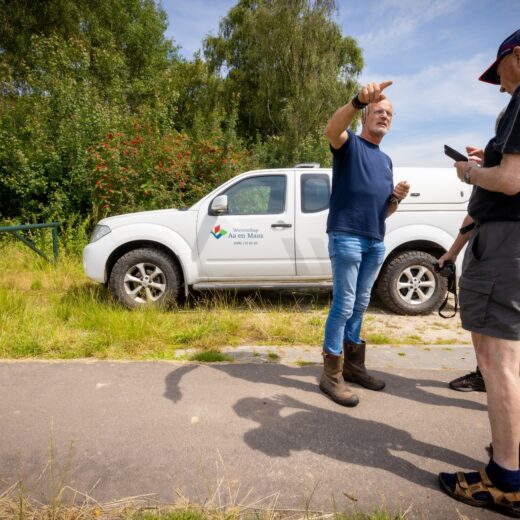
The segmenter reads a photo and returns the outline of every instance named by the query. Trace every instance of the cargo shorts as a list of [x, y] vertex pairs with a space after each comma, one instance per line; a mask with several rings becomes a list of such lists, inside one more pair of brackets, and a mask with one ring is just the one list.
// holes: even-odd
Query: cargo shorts
[[459, 282], [460, 292], [459, 296], [462, 327], [466, 330], [502, 339], [513, 340], [520, 340], [520, 222], [497, 221], [482, 223], [474, 229], [465, 253], [461, 277]]

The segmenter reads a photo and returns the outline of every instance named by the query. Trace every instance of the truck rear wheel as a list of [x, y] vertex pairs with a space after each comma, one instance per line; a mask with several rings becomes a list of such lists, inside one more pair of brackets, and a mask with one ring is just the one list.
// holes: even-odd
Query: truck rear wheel
[[378, 278], [377, 287], [378, 294], [384, 305], [397, 314], [413, 315], [429, 313], [439, 307], [447, 291], [447, 281], [434, 271], [433, 264], [438, 260], [433, 256], [422, 251], [406, 251], [396, 255], [387, 263], [383, 267]]
[[168, 305], [174, 302], [179, 296], [181, 275], [179, 267], [167, 254], [157, 249], [149, 248], [131, 250], [119, 258], [112, 269], [109, 281], [109, 288], [113, 295], [124, 305], [129, 308], [134, 308], [146, 305]]

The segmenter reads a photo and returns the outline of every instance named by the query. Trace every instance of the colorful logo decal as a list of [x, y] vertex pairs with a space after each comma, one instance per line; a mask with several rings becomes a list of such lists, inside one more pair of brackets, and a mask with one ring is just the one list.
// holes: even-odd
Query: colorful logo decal
[[216, 239], [220, 239], [221, 237], [226, 235], [229, 232], [224, 229], [222, 229], [220, 225], [218, 225], [211, 231], [211, 235], [213, 235]]

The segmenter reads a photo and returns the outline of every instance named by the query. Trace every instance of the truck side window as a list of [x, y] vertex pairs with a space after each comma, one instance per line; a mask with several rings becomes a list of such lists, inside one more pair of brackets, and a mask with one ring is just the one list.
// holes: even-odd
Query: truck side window
[[263, 176], [251, 177], [235, 184], [224, 193], [228, 196], [228, 215], [276, 214], [283, 213], [285, 208], [286, 176], [282, 175], [267, 175]]
[[303, 213], [313, 213], [325, 210], [329, 207], [330, 189], [330, 182], [328, 174], [303, 174], [301, 177], [301, 207]]

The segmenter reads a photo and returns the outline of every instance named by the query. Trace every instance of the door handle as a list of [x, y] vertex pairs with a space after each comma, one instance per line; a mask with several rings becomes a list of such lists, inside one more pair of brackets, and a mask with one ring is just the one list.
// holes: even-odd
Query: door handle
[[270, 226], [273, 228], [291, 228], [292, 226], [293, 225], [289, 223], [277, 222], [279, 223], [274, 223]]

